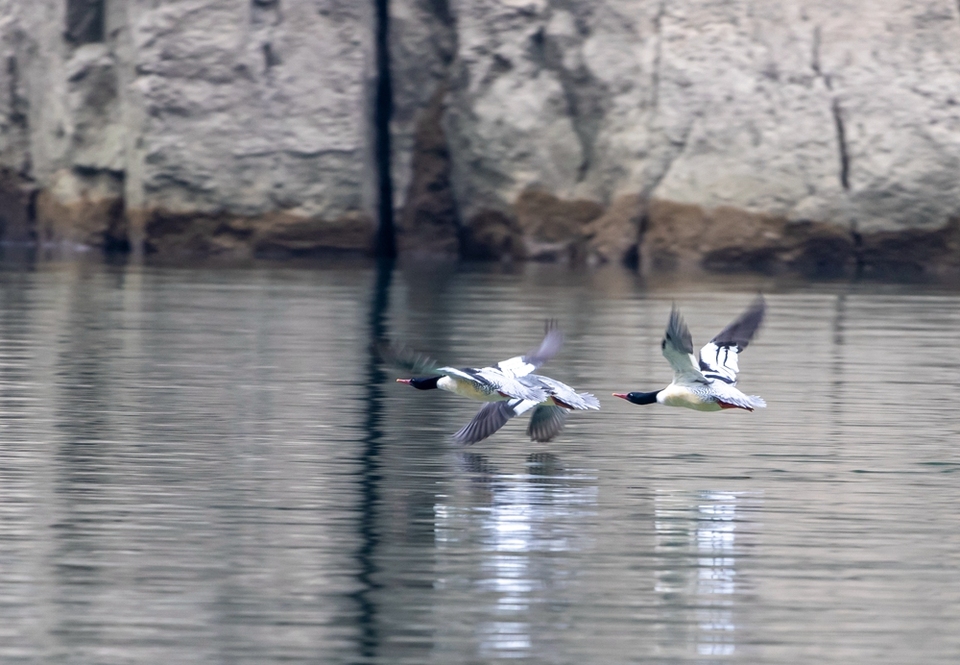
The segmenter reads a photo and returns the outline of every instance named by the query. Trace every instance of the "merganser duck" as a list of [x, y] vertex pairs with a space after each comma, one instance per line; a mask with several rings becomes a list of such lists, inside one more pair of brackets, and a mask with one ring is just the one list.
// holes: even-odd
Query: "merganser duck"
[[674, 378], [671, 384], [662, 390], [649, 392], [612, 393], [636, 405], [659, 403], [669, 406], [679, 406], [701, 411], [714, 411], [737, 408], [749, 411], [767, 406], [762, 398], [745, 394], [736, 388], [738, 369], [738, 354], [746, 348], [763, 321], [766, 305], [762, 295], [758, 295], [748, 308], [701, 349], [698, 360], [693, 354], [692, 336], [674, 304], [661, 346], [663, 354], [674, 370]]
[[599, 410], [600, 406], [598, 398], [589, 393], [578, 393], [569, 385], [546, 376], [530, 374], [522, 379], [532, 381], [547, 391], [548, 395], [546, 399], [540, 402], [518, 399], [485, 404], [469, 423], [452, 436], [459, 443], [468, 445], [487, 438], [501, 428], [509, 419], [533, 409], [527, 431], [528, 436], [535, 442], [549, 442], [563, 430], [568, 413], [573, 410]]
[[[578, 393], [571, 387], [559, 381], [532, 373], [560, 351], [564, 337], [554, 321], [547, 321], [545, 335], [539, 347], [529, 353], [502, 361], [491, 367], [479, 368], [463, 368], [441, 367], [422, 354], [416, 354], [413, 360], [405, 363], [416, 371], [429, 369], [440, 375], [396, 380], [420, 390], [440, 389], [474, 399], [488, 402], [467, 425], [452, 436], [456, 442], [467, 445], [483, 440], [497, 431], [511, 418], [534, 408], [528, 432], [534, 441], [549, 441], [562, 430], [568, 409], [599, 409], [599, 401], [590, 393]], [[393, 357], [398, 361], [401, 354], [393, 353]]]

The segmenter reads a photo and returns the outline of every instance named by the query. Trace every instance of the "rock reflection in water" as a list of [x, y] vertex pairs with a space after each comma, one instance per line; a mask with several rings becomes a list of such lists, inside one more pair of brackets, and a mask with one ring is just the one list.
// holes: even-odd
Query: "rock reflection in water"
[[[597, 511], [597, 478], [564, 468], [560, 458], [547, 452], [527, 455], [524, 473], [501, 472], [482, 454], [460, 454], [457, 458], [463, 473], [453, 494], [439, 498], [435, 508], [439, 588], [469, 593], [479, 598], [476, 623], [469, 622], [479, 654], [484, 657], [521, 657], [533, 650], [541, 657], [550, 652], [551, 644], [535, 644], [536, 634], [544, 634], [543, 628], [562, 629], [565, 610], [574, 603], [577, 554], [591, 545], [586, 525], [593, 522]], [[464, 564], [463, 557], [469, 557], [469, 566]]]
[[738, 628], [736, 619], [737, 601], [744, 593], [740, 559], [749, 545], [750, 531], [744, 528], [750, 511], [758, 508], [761, 499], [758, 495], [739, 492], [705, 491], [691, 494], [685, 493], [658, 492], [655, 497], [655, 554], [659, 560], [655, 574], [655, 590], [664, 606], [665, 643], [670, 646], [680, 644], [694, 645], [699, 656], [728, 656], [737, 652]]

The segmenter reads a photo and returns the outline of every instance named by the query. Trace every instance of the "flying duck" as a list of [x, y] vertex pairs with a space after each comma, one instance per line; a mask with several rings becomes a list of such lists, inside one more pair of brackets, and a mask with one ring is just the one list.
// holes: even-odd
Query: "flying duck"
[[674, 370], [674, 379], [670, 385], [658, 391], [646, 392], [612, 393], [635, 404], [659, 403], [669, 406], [679, 406], [701, 411], [714, 411], [737, 408], [749, 411], [767, 406], [762, 398], [745, 394], [736, 388], [738, 369], [738, 354], [746, 348], [763, 321], [766, 307], [763, 295], [758, 295], [748, 308], [701, 349], [698, 360], [693, 354], [692, 336], [674, 304], [661, 346], [663, 354]]
[[433, 376], [396, 379], [419, 390], [440, 389], [474, 399], [487, 402], [469, 423], [452, 436], [454, 441], [467, 445], [483, 440], [497, 431], [511, 418], [533, 409], [527, 434], [535, 441], [550, 441], [562, 430], [568, 411], [576, 409], [599, 409], [599, 401], [590, 393], [578, 393], [571, 387], [558, 380], [532, 373], [559, 352], [564, 337], [554, 321], [547, 321], [545, 335], [539, 347], [524, 355], [510, 358], [490, 367], [478, 368], [456, 368], [440, 366], [422, 354], [389, 353], [397, 364], [404, 364], [413, 370], [438, 374]]
[[527, 374], [522, 380], [533, 382], [547, 392], [547, 397], [539, 402], [531, 400], [515, 399], [485, 404], [470, 422], [453, 435], [453, 439], [459, 443], [466, 445], [485, 439], [501, 428], [509, 419], [533, 409], [527, 432], [532, 441], [541, 442], [549, 442], [563, 429], [568, 413], [573, 410], [600, 410], [599, 400], [591, 393], [578, 393], [569, 385], [545, 376], [534, 374]]

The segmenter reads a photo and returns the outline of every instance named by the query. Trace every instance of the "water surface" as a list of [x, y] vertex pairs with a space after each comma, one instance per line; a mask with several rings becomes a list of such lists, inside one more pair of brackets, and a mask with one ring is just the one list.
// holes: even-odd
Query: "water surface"
[[[488, 663], [506, 659], [536, 663], [954, 663], [960, 660], [960, 464], [958, 419], [960, 290], [928, 286], [834, 283], [804, 284], [754, 278], [646, 282], [619, 268], [590, 271], [534, 265], [511, 270], [472, 266], [387, 270], [364, 264], [326, 267], [179, 268], [55, 263], [0, 272], [0, 663]], [[400, 339], [455, 365], [495, 361], [536, 346], [546, 317], [558, 318], [568, 335], [564, 350], [544, 370], [602, 398], [602, 412], [573, 414], [564, 433], [551, 444], [530, 443], [519, 418], [486, 442], [460, 449], [446, 439], [473, 415], [476, 405], [452, 395], [410, 390], [369, 351], [377, 340]], [[769, 299], [769, 318], [760, 336], [741, 357], [741, 387], [768, 400], [766, 411], [711, 414], [631, 405], [609, 396], [612, 391], [655, 390], [671, 378], [658, 346], [672, 301], [681, 305], [697, 344], [708, 340], [762, 289]]]

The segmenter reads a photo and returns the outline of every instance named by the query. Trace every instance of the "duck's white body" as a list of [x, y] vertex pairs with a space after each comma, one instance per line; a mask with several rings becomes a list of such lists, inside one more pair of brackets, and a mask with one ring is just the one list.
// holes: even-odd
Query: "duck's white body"
[[[440, 378], [437, 383], [437, 388], [471, 399], [487, 402], [493, 402], [511, 399], [511, 395], [503, 392], [503, 388], [516, 396], [522, 390], [511, 390], [512, 386], [504, 386], [506, 377], [501, 381], [500, 390], [490, 384], [455, 376], [446, 375]], [[523, 394], [529, 394], [527, 385], [522, 388]]]
[[507, 399], [496, 392], [484, 391], [474, 382], [455, 379], [448, 376], [443, 376], [438, 381], [437, 388], [465, 397], [481, 401], [497, 401]]
[[710, 399], [710, 394], [699, 394], [689, 387], [672, 383], [659, 392], [656, 397], [657, 402], [666, 406], [672, 406], [683, 407], [701, 411], [718, 411], [722, 409], [719, 403], [713, 399]]

